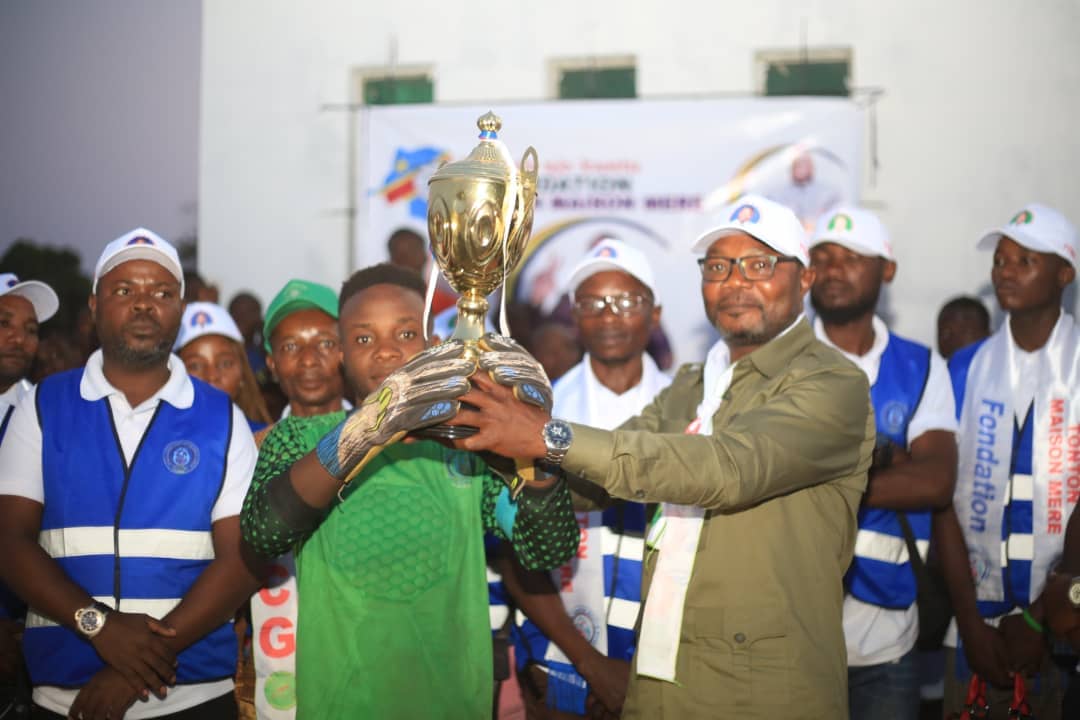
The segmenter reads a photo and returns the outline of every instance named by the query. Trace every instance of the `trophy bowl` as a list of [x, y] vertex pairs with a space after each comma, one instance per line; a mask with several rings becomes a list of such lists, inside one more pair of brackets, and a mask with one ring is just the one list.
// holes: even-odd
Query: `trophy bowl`
[[[436, 262], [450, 285], [460, 296], [457, 302], [458, 318], [452, 338], [465, 341], [466, 353], [479, 353], [476, 344], [485, 332], [484, 318], [490, 308], [486, 297], [501, 287], [520, 260], [530, 239], [537, 184], [538, 160], [535, 148], [528, 147], [518, 168], [506, 147], [497, 137], [503, 123], [495, 114], [489, 112], [478, 118], [479, 142], [464, 160], [444, 164], [429, 178], [428, 227], [431, 249]], [[418, 435], [444, 439], [454, 439], [474, 434], [475, 428], [439, 425], [421, 430]]]

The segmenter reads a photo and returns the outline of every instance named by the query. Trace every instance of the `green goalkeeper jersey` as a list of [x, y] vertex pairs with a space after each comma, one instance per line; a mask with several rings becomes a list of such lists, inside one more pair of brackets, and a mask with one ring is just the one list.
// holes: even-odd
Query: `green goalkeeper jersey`
[[[542, 495], [524, 494], [512, 503], [502, 482], [490, 473], [478, 456], [446, 448], [432, 441], [391, 445], [373, 459], [343, 493], [343, 500], [332, 506], [320, 526], [299, 544], [296, 554], [300, 622], [297, 631], [297, 718], [480, 719], [492, 715], [493, 668], [484, 549], [484, 530], [510, 541], [526, 567], [554, 568], [575, 552], [579, 533], [564, 485]], [[276, 462], [260, 462], [251, 488], [253, 494], [310, 448], [307, 437], [285, 450], [271, 432], [259, 456], [274, 454]]]

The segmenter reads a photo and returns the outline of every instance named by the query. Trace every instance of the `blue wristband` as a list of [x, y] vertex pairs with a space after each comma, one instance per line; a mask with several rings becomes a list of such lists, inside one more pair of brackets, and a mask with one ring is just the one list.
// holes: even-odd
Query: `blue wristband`
[[316, 454], [320, 463], [329, 474], [339, 479], [343, 477], [343, 472], [339, 462], [338, 449], [341, 433], [348, 418], [323, 437], [316, 446]]

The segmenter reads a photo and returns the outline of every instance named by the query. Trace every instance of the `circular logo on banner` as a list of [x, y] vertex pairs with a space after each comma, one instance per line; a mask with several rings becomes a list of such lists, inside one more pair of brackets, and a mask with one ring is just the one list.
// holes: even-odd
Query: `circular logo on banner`
[[296, 685], [294, 673], [286, 671], [276, 671], [267, 678], [264, 685], [264, 695], [267, 701], [275, 710], [288, 710], [296, 706]]
[[880, 416], [882, 428], [887, 434], [901, 434], [907, 421], [908, 409], [906, 405], [899, 401], [890, 401], [882, 409]]
[[598, 623], [592, 612], [587, 608], [583, 606], [577, 606], [570, 614], [574, 626], [579, 632], [589, 643], [593, 643], [598, 637], [599, 627]]
[[168, 444], [163, 453], [163, 461], [168, 470], [175, 474], [181, 475], [191, 473], [198, 465], [200, 456], [198, 447], [189, 440], [180, 440]]

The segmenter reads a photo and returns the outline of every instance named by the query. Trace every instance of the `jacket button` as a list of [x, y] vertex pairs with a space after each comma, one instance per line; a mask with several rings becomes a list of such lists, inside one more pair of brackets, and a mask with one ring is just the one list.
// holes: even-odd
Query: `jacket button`
[[644, 498], [645, 496], [645, 491], [643, 490], [639, 490], [635, 492], [635, 497], [640, 498]]
[[746, 638], [745, 634], [741, 632], [734, 634], [734, 639], [737, 644], [741, 644], [745, 642]]

